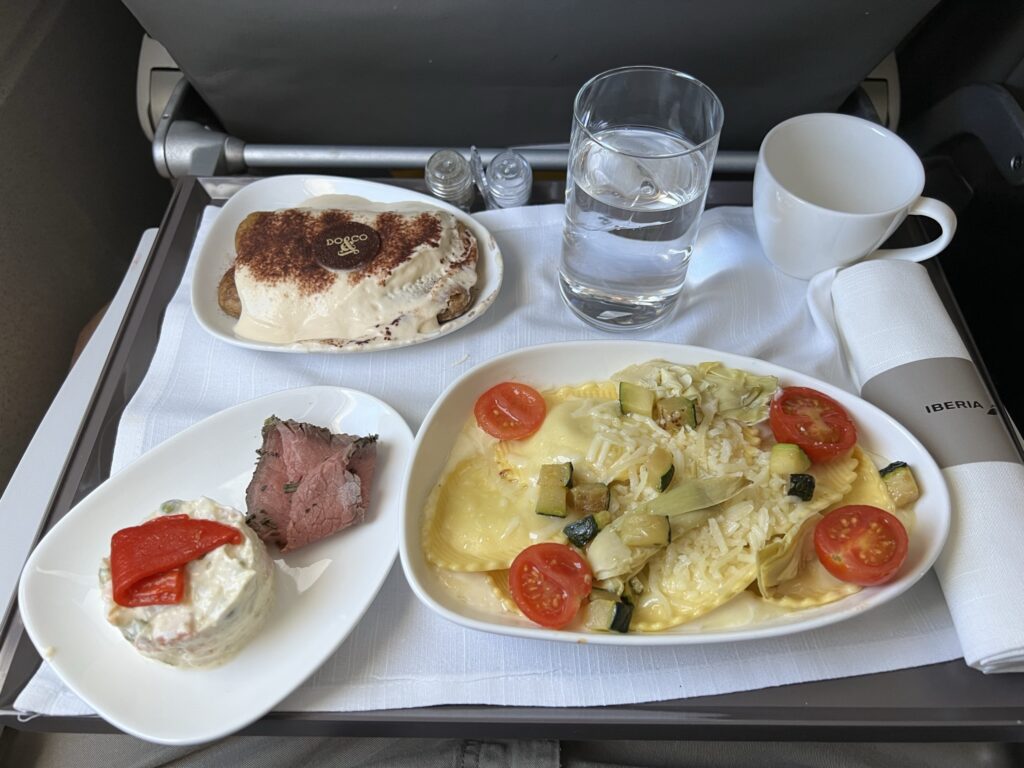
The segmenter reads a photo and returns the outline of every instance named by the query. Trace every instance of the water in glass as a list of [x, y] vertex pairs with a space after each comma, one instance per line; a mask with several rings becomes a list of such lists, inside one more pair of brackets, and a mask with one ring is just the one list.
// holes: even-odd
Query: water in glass
[[576, 137], [581, 143], [574, 154], [566, 197], [566, 219], [560, 268], [560, 289], [571, 308], [589, 323], [610, 328], [642, 328], [668, 316], [683, 285], [707, 190], [708, 164], [703, 154], [678, 135], [645, 128], [616, 128]]

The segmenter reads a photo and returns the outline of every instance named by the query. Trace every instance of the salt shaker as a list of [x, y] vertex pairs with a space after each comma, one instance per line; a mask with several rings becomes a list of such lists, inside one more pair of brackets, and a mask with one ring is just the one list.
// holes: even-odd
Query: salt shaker
[[532, 170], [525, 158], [520, 154], [512, 150], [505, 150], [494, 157], [488, 166], [486, 174], [488, 191], [494, 205], [499, 208], [507, 208], [526, 205], [530, 197], [532, 186]]
[[469, 163], [457, 150], [445, 149], [432, 154], [425, 167], [425, 182], [431, 193], [436, 197], [467, 211], [472, 202], [474, 193], [473, 180]]

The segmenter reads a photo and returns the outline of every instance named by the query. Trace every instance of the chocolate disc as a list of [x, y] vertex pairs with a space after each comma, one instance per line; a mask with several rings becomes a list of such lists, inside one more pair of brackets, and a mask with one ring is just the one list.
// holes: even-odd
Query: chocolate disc
[[377, 231], [366, 225], [349, 221], [336, 224], [317, 233], [313, 239], [313, 250], [316, 260], [325, 267], [338, 270], [350, 270], [368, 263], [378, 253], [380, 246], [380, 237]]

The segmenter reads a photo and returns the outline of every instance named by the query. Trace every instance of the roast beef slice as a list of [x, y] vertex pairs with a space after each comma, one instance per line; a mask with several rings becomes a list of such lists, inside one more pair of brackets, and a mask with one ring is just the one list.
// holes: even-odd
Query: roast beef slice
[[345, 434], [333, 434], [325, 428], [290, 420], [284, 421], [271, 417], [264, 426], [260, 459], [246, 495], [249, 524], [265, 542], [278, 544], [284, 553], [306, 545], [363, 520], [368, 504], [376, 457], [376, 436], [356, 438]]

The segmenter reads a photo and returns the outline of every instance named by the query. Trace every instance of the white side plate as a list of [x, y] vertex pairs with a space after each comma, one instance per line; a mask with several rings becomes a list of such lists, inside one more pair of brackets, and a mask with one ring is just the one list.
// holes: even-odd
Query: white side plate
[[[68, 687], [113, 725], [139, 738], [166, 744], [198, 743], [228, 735], [262, 716], [318, 668], [357, 624], [377, 593], [395, 559], [399, 514], [399, 486], [411, 453], [412, 433], [394, 409], [368, 394], [336, 387], [312, 387], [275, 393], [219, 412], [159, 445], [101, 485], [54, 526], [28, 558], [19, 587], [19, 607], [30, 638]], [[276, 565], [274, 606], [263, 629], [238, 655], [220, 667], [183, 670], [140, 656], [105, 619], [97, 577], [100, 560], [109, 553], [110, 536], [118, 529], [139, 523], [167, 499], [205, 496], [245, 511], [244, 491], [252, 475], [264, 419], [271, 415], [314, 423], [337, 432], [379, 435], [377, 463], [367, 521], [285, 556], [271, 550]]]
[[[500, 251], [492, 235], [478, 222], [467, 214], [435, 198], [395, 186], [348, 178], [316, 175], [289, 175], [262, 179], [246, 186], [229, 199], [214, 222], [197, 258], [191, 290], [193, 312], [200, 325], [215, 337], [237, 346], [266, 351], [307, 353], [361, 353], [412, 345], [442, 337], [463, 327], [484, 313], [497, 297], [502, 282], [503, 264]], [[234, 234], [242, 220], [254, 211], [270, 211], [297, 206], [313, 198], [326, 195], [351, 195], [378, 203], [418, 202], [453, 213], [475, 234], [478, 244], [478, 281], [473, 290], [473, 303], [465, 314], [441, 326], [437, 331], [406, 340], [376, 343], [372, 345], [344, 348], [313, 341], [282, 344], [255, 341], [237, 336], [234, 332], [235, 320], [220, 309], [217, 299], [217, 284], [235, 259]]]
[[[891, 417], [869, 403], [825, 382], [763, 361], [696, 347], [641, 341], [592, 341], [551, 344], [518, 350], [493, 359], [464, 374], [445, 391], [431, 409], [418, 433], [402, 496], [403, 527], [399, 553], [407, 578], [418, 597], [428, 606], [451, 621], [475, 629], [528, 638], [619, 645], [681, 645], [773, 637], [820, 627], [849, 618], [897, 597], [922, 577], [934, 563], [947, 537], [950, 520], [950, 500], [942, 473], [920, 442]], [[517, 616], [489, 614], [455, 598], [442, 584], [424, 556], [421, 545], [422, 516], [427, 497], [441, 476], [449, 452], [480, 394], [501, 381], [516, 380], [540, 389], [606, 379], [626, 366], [658, 358], [685, 364], [715, 361], [763, 375], [777, 375], [781, 384], [814, 387], [842, 403], [857, 425], [860, 444], [877, 455], [911, 464], [923, 493], [915, 506], [916, 522], [911, 532], [909, 554], [896, 579], [884, 586], [868, 588], [833, 603], [729, 629], [706, 629], [698, 621], [657, 633], [591, 633], [546, 629]]]

